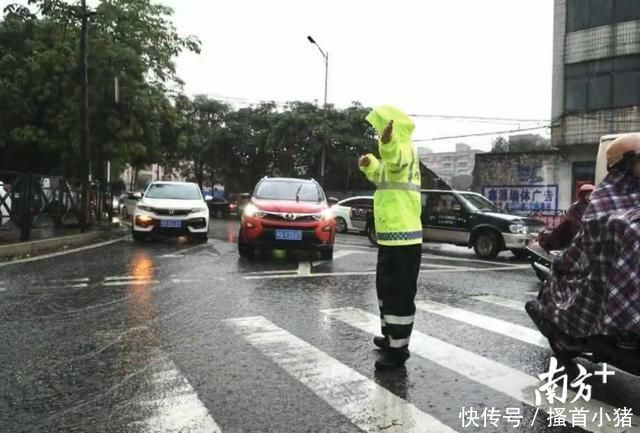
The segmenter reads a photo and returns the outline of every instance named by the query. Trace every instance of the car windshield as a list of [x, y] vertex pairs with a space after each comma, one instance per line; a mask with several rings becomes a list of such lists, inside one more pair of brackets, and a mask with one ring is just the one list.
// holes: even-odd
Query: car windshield
[[147, 191], [145, 195], [146, 198], [161, 199], [193, 200], [197, 200], [201, 199], [200, 191], [197, 186], [185, 184], [152, 184]]
[[256, 191], [255, 197], [259, 199], [274, 200], [286, 200], [312, 202], [321, 202], [322, 196], [315, 183], [305, 182], [266, 181], [261, 183], [258, 187]]
[[495, 212], [501, 212], [494, 204], [484, 197], [476, 194], [461, 194], [467, 203], [473, 210], [482, 212], [486, 211]]

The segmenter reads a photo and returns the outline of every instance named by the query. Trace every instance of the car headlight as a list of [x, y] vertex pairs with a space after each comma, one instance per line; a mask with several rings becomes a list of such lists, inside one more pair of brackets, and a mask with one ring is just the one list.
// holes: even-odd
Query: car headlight
[[152, 210], [152, 208], [150, 206], [138, 204], [137, 207], [140, 210], [151, 212]]
[[517, 223], [509, 226], [509, 230], [513, 233], [520, 234], [528, 234], [529, 232], [529, 228], [523, 224]]
[[193, 208], [191, 209], [191, 213], [198, 213], [207, 211], [207, 208], [201, 207], [196, 207], [198, 208]]
[[255, 217], [260, 218], [266, 215], [265, 214], [265, 213], [259, 210], [255, 205], [251, 204], [247, 204], [244, 210], [244, 216], [249, 217]]

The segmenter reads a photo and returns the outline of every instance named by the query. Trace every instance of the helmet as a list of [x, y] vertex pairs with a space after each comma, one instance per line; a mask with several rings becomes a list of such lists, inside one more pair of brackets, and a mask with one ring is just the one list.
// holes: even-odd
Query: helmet
[[580, 187], [579, 192], [579, 193], [583, 194], [589, 192], [593, 192], [595, 189], [594, 185], [590, 184], [584, 184]]
[[640, 133], [631, 133], [629, 134], [625, 134], [620, 136], [614, 140], [608, 145], [606, 154], [607, 160], [607, 167], [610, 169], [618, 165], [632, 156], [640, 155]]

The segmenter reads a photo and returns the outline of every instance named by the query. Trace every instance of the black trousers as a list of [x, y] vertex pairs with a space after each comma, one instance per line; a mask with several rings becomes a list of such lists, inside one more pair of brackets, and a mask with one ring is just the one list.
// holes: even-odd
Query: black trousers
[[391, 348], [400, 349], [408, 346], [413, 326], [416, 308], [414, 301], [417, 289], [417, 280], [421, 264], [422, 244], [405, 246], [379, 246], [376, 281], [377, 294], [380, 311], [382, 334], [387, 337]]

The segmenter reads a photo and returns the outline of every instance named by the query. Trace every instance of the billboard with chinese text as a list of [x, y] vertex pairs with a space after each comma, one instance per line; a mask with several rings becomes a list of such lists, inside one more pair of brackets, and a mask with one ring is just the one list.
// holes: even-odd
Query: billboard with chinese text
[[508, 213], [526, 215], [533, 213], [543, 213], [554, 214], [558, 212], [558, 185], [489, 185], [483, 187], [483, 195], [501, 209]]

